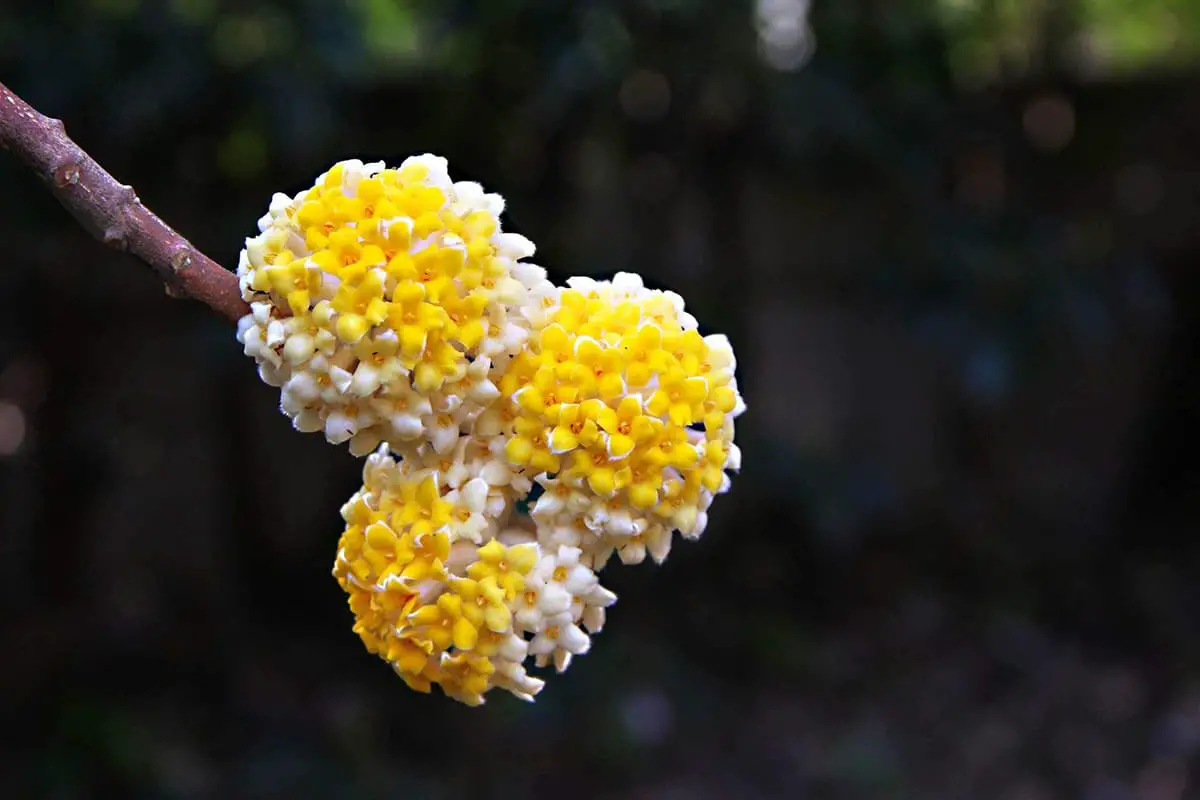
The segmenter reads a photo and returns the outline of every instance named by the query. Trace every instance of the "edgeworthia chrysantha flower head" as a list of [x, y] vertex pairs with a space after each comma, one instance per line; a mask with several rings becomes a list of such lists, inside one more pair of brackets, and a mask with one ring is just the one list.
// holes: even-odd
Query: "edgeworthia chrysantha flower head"
[[300, 431], [321, 431], [332, 444], [349, 441], [352, 452], [363, 456], [385, 441], [399, 451], [417, 442], [432, 441], [447, 449], [455, 432], [495, 397], [496, 388], [487, 377], [492, 362], [518, 353], [530, 330], [520, 311], [530, 293], [545, 282], [545, 270], [519, 260], [534, 254], [527, 238], [500, 230], [503, 199], [471, 182], [452, 182], [444, 159], [427, 155], [406, 159], [397, 170], [351, 160], [339, 163], [317, 179], [315, 185], [291, 198], [278, 193], [259, 223], [260, 234], [247, 240], [237, 269], [243, 295], [253, 311], [240, 322], [238, 334], [246, 353], [257, 360], [263, 381], [281, 388], [281, 407]]
[[333, 572], [348, 596], [358, 635], [410, 685], [423, 692], [438, 684], [447, 695], [474, 706], [495, 686], [530, 701], [544, 685], [525, 665], [565, 670], [573, 657], [587, 652], [616, 596], [601, 585], [598, 573], [615, 553], [623, 563], [666, 559], [675, 531], [692, 540], [704, 531], [709, 507], [740, 465], [733, 420], [743, 411], [731, 345], [724, 335], [703, 336], [677, 293], [647, 289], [638, 275], [619, 272], [610, 282], [575, 277], [555, 287], [541, 268], [523, 261], [535, 251], [526, 238], [500, 230], [503, 199], [473, 183], [451, 181], [445, 160], [428, 155], [408, 159], [395, 169], [354, 160], [338, 163], [297, 196], [276, 195], [242, 254], [238, 274], [251, 311], [239, 324], [238, 337], [266, 383], [281, 389], [281, 408], [301, 431], [318, 431], [366, 459], [363, 486], [341, 510], [345, 523]]

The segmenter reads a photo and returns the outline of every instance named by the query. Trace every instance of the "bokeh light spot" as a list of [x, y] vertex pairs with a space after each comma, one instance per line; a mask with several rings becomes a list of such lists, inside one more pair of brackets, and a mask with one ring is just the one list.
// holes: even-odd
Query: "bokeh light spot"
[[1045, 152], [1057, 152], [1066, 147], [1074, 136], [1076, 128], [1076, 120], [1074, 108], [1068, 99], [1059, 94], [1042, 96], [1034, 100], [1026, 107], [1023, 117], [1023, 125], [1026, 135], [1033, 146]]
[[22, 410], [15, 404], [0, 400], [0, 456], [10, 456], [16, 454], [20, 449], [25, 440], [27, 429], [25, 416]]
[[619, 99], [622, 108], [626, 115], [637, 121], [650, 122], [662, 119], [669, 111], [671, 95], [669, 83], [663, 74], [650, 70], [638, 70], [627, 77], [620, 90]]

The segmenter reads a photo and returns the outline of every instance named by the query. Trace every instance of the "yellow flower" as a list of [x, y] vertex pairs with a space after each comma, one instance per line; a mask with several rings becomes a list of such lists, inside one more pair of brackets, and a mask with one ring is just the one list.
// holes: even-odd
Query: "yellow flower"
[[600, 440], [602, 422], [605, 418], [604, 414], [612, 410], [597, 400], [589, 400], [579, 404], [563, 404], [557, 414], [554, 427], [551, 432], [548, 443], [549, 449], [556, 454], [568, 452], [581, 446], [590, 447]]
[[477, 581], [471, 578], [453, 578], [450, 583], [451, 590], [463, 599], [462, 615], [478, 630], [485, 628], [494, 633], [503, 633], [511, 628], [512, 614], [506, 604], [505, 592], [500, 587], [494, 574]]
[[656, 464], [643, 456], [629, 463], [629, 471], [627, 479], [629, 500], [633, 508], [640, 510], [652, 508], [658, 502], [662, 481], [661, 465]]
[[596, 396], [610, 402], [620, 399], [625, 393], [625, 382], [623, 378], [624, 359], [620, 350], [616, 348], [605, 348], [597, 340], [581, 336], [576, 342], [575, 351], [577, 361], [574, 378], [580, 387], [581, 392], [587, 396]]
[[349, 344], [353, 344], [363, 337], [372, 325], [377, 325], [387, 319], [388, 307], [382, 295], [383, 281], [384, 275], [378, 270], [371, 270], [363, 275], [357, 283], [345, 283], [340, 286], [332, 300], [332, 309], [338, 313], [336, 331], [339, 338]]
[[577, 331], [587, 325], [590, 317], [595, 314], [603, 311], [603, 306], [598, 297], [589, 297], [576, 289], [564, 289], [559, 296], [560, 307], [553, 316], [554, 321], [558, 323], [568, 330]]
[[394, 669], [412, 689], [423, 692], [430, 692], [431, 682], [427, 674], [432, 664], [432, 645], [426, 642], [421, 642], [409, 636], [393, 636], [388, 640], [385, 651], [379, 654], [387, 661], [392, 664]]
[[696, 535], [694, 527], [698, 519], [702, 497], [702, 491], [698, 483], [674, 478], [664, 481], [661, 501], [655, 509], [657, 515], [669, 521], [689, 537]]
[[699, 477], [700, 484], [707, 490], [711, 492], [716, 492], [720, 490], [725, 480], [724, 468], [728, 460], [728, 446], [721, 440], [708, 440], [704, 443], [702, 456], [696, 473]]
[[573, 338], [568, 333], [566, 328], [559, 324], [551, 324], [542, 330], [538, 336], [540, 362], [543, 367], [548, 367], [559, 372], [560, 377], [567, 377], [571, 370], [569, 365], [573, 358]]
[[702, 370], [702, 366], [708, 357], [708, 347], [704, 339], [697, 330], [691, 329], [673, 333], [664, 338], [663, 347], [674, 359], [687, 375], [693, 376], [699, 374]]
[[415, 282], [400, 284], [394, 292], [394, 300], [387, 312], [387, 319], [391, 328], [397, 332], [401, 353], [414, 364], [424, 351], [430, 332], [441, 329], [445, 323], [445, 312], [440, 308], [426, 301], [425, 285]]
[[515, 422], [515, 431], [506, 444], [504, 452], [511, 464], [527, 468], [535, 474], [557, 471], [560, 463], [559, 456], [550, 451], [546, 440], [545, 429], [540, 421], [518, 418]]
[[704, 424], [706, 431], [712, 433], [720, 430], [726, 421], [737, 407], [738, 397], [736, 390], [728, 385], [716, 385], [710, 391], [702, 406]]
[[[347, 527], [342, 536], [333, 573], [348, 595], [349, 606], [355, 617], [354, 629], [369, 650], [388, 660], [410, 685], [421, 690], [428, 690], [428, 679], [423, 676], [436, 649], [436, 644], [430, 636], [422, 638], [405, 621], [418, 613], [449, 579], [443, 565], [450, 547], [446, 533], [417, 534], [394, 513], [390, 515], [381, 507], [401, 505], [399, 501], [383, 502], [390, 493], [385, 486], [377, 486], [383, 496], [360, 493], [342, 508]], [[386, 466], [373, 456], [363, 478], [391, 480]], [[407, 493], [414, 496], [421, 492], [406, 486]]]
[[606, 406], [599, 413], [600, 425], [608, 436], [607, 451], [612, 458], [624, 458], [632, 452], [635, 446], [651, 439], [661, 427], [661, 423], [643, 414], [640, 395], [623, 397], [615, 410]]
[[537, 546], [532, 544], [519, 544], [506, 547], [498, 540], [494, 539], [478, 549], [479, 560], [467, 567], [467, 575], [477, 580], [493, 578], [504, 593], [506, 600], [512, 602], [524, 589], [524, 578], [535, 566], [539, 556]]
[[511, 398], [524, 386], [530, 383], [537, 372], [540, 364], [538, 356], [528, 350], [524, 350], [513, 358], [505, 370], [500, 380], [499, 387], [502, 395], [507, 398]]
[[626, 335], [622, 340], [622, 348], [626, 351], [628, 360], [625, 375], [627, 384], [632, 388], [644, 387], [650, 382], [656, 370], [664, 367], [664, 354], [662, 350], [662, 330], [655, 325], [649, 324], [640, 327], [635, 333]]
[[592, 491], [601, 497], [608, 498], [613, 496], [623, 485], [621, 469], [626, 465], [620, 462], [610, 461], [606, 452], [599, 450], [576, 450], [571, 453], [572, 459], [570, 466], [564, 471], [564, 477], [571, 479], [583, 479]]
[[323, 273], [317, 265], [305, 259], [294, 259], [285, 250], [286, 258], [282, 252], [272, 266], [265, 267], [262, 271], [265, 275], [271, 291], [284, 296], [293, 315], [302, 316], [309, 312], [312, 295], [321, 291]]
[[552, 420], [558, 415], [560, 403], [575, 403], [579, 398], [579, 393], [576, 387], [570, 384], [560, 382], [555, 367], [543, 366], [534, 375], [532, 381], [520, 389], [513, 395], [513, 399], [526, 412], [542, 415], [546, 420]]
[[466, 374], [467, 365], [458, 349], [438, 332], [431, 331], [426, 342], [424, 354], [413, 370], [413, 385], [420, 393], [427, 394], [438, 390], [448, 381], [458, 380]]
[[450, 525], [452, 509], [450, 504], [441, 499], [436, 479], [433, 475], [427, 475], [414, 488], [406, 487], [403, 499], [403, 503], [393, 515], [393, 519], [401, 526], [406, 527], [411, 531], [414, 537], [420, 537], [443, 529]]
[[651, 396], [647, 402], [647, 410], [656, 416], [667, 416], [673, 425], [684, 427], [703, 418], [703, 405], [708, 393], [708, 383], [703, 377], [691, 376], [681, 367], [672, 367], [659, 377], [659, 387]]
[[444, 657], [437, 670], [437, 678], [447, 695], [467, 705], [476, 706], [484, 702], [484, 695], [490, 686], [492, 676], [495, 672], [495, 666], [489, 658], [463, 652]]
[[700, 454], [688, 435], [688, 429], [669, 426], [655, 439], [650, 447], [646, 448], [643, 454], [646, 461], [659, 467], [674, 467], [680, 470], [687, 470], [695, 466], [699, 462]]
[[456, 295], [444, 299], [442, 304], [447, 320], [447, 334], [449, 338], [459, 341], [469, 351], [474, 351], [481, 343], [486, 332], [486, 323], [483, 316], [488, 304], [488, 297], [478, 290], [469, 292], [463, 298]]
[[434, 604], [422, 606], [408, 615], [406, 623], [412, 626], [413, 635], [430, 641], [437, 650], [445, 650], [452, 646], [460, 650], [469, 650], [474, 647], [478, 636], [478, 628], [463, 614], [463, 598], [454, 592], [441, 595]]

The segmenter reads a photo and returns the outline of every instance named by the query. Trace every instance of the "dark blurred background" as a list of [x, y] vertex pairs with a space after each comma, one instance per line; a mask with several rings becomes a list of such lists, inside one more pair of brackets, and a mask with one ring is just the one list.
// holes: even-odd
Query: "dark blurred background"
[[0, 638], [0, 790], [6, 797], [248, 797], [955, 798], [1153, 800], [1200, 797], [1200, 473], [1193, 464], [1200, 441], [1200, 4], [1187, 0], [653, 0], [549, 2], [437, 0], [9, 0], [0, 16], [0, 78], [45, 113], [64, 118], [73, 137], [205, 252], [230, 267], [274, 190], [297, 192], [338, 158], [445, 154], [456, 177], [478, 180], [508, 198], [507, 226], [531, 237], [556, 277], [631, 269], [681, 292], [704, 324], [732, 336], [749, 409], [738, 428], [745, 466], [698, 544], [679, 544], [664, 567], [610, 568], [602, 575], [621, 597], [596, 645], [530, 707], [497, 693], [482, 710], [411, 692], [360, 645], [331, 570], [342, 503], [360, 482], [360, 462], [316, 436], [295, 434], [225, 324], [197, 304], [169, 299], [147, 268], [92, 241], [11, 156], [0, 157]]

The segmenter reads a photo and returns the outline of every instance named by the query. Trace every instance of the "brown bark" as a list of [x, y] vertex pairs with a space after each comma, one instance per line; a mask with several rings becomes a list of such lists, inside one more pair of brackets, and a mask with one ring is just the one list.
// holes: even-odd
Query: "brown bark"
[[97, 239], [115, 249], [128, 251], [150, 266], [164, 282], [168, 295], [197, 299], [233, 322], [249, 311], [241, 297], [236, 276], [206, 256], [142, 204], [132, 188], [119, 182], [67, 136], [62, 121], [42, 115], [0, 82], [0, 145], [11, 151], [40, 177], [63, 206]]

